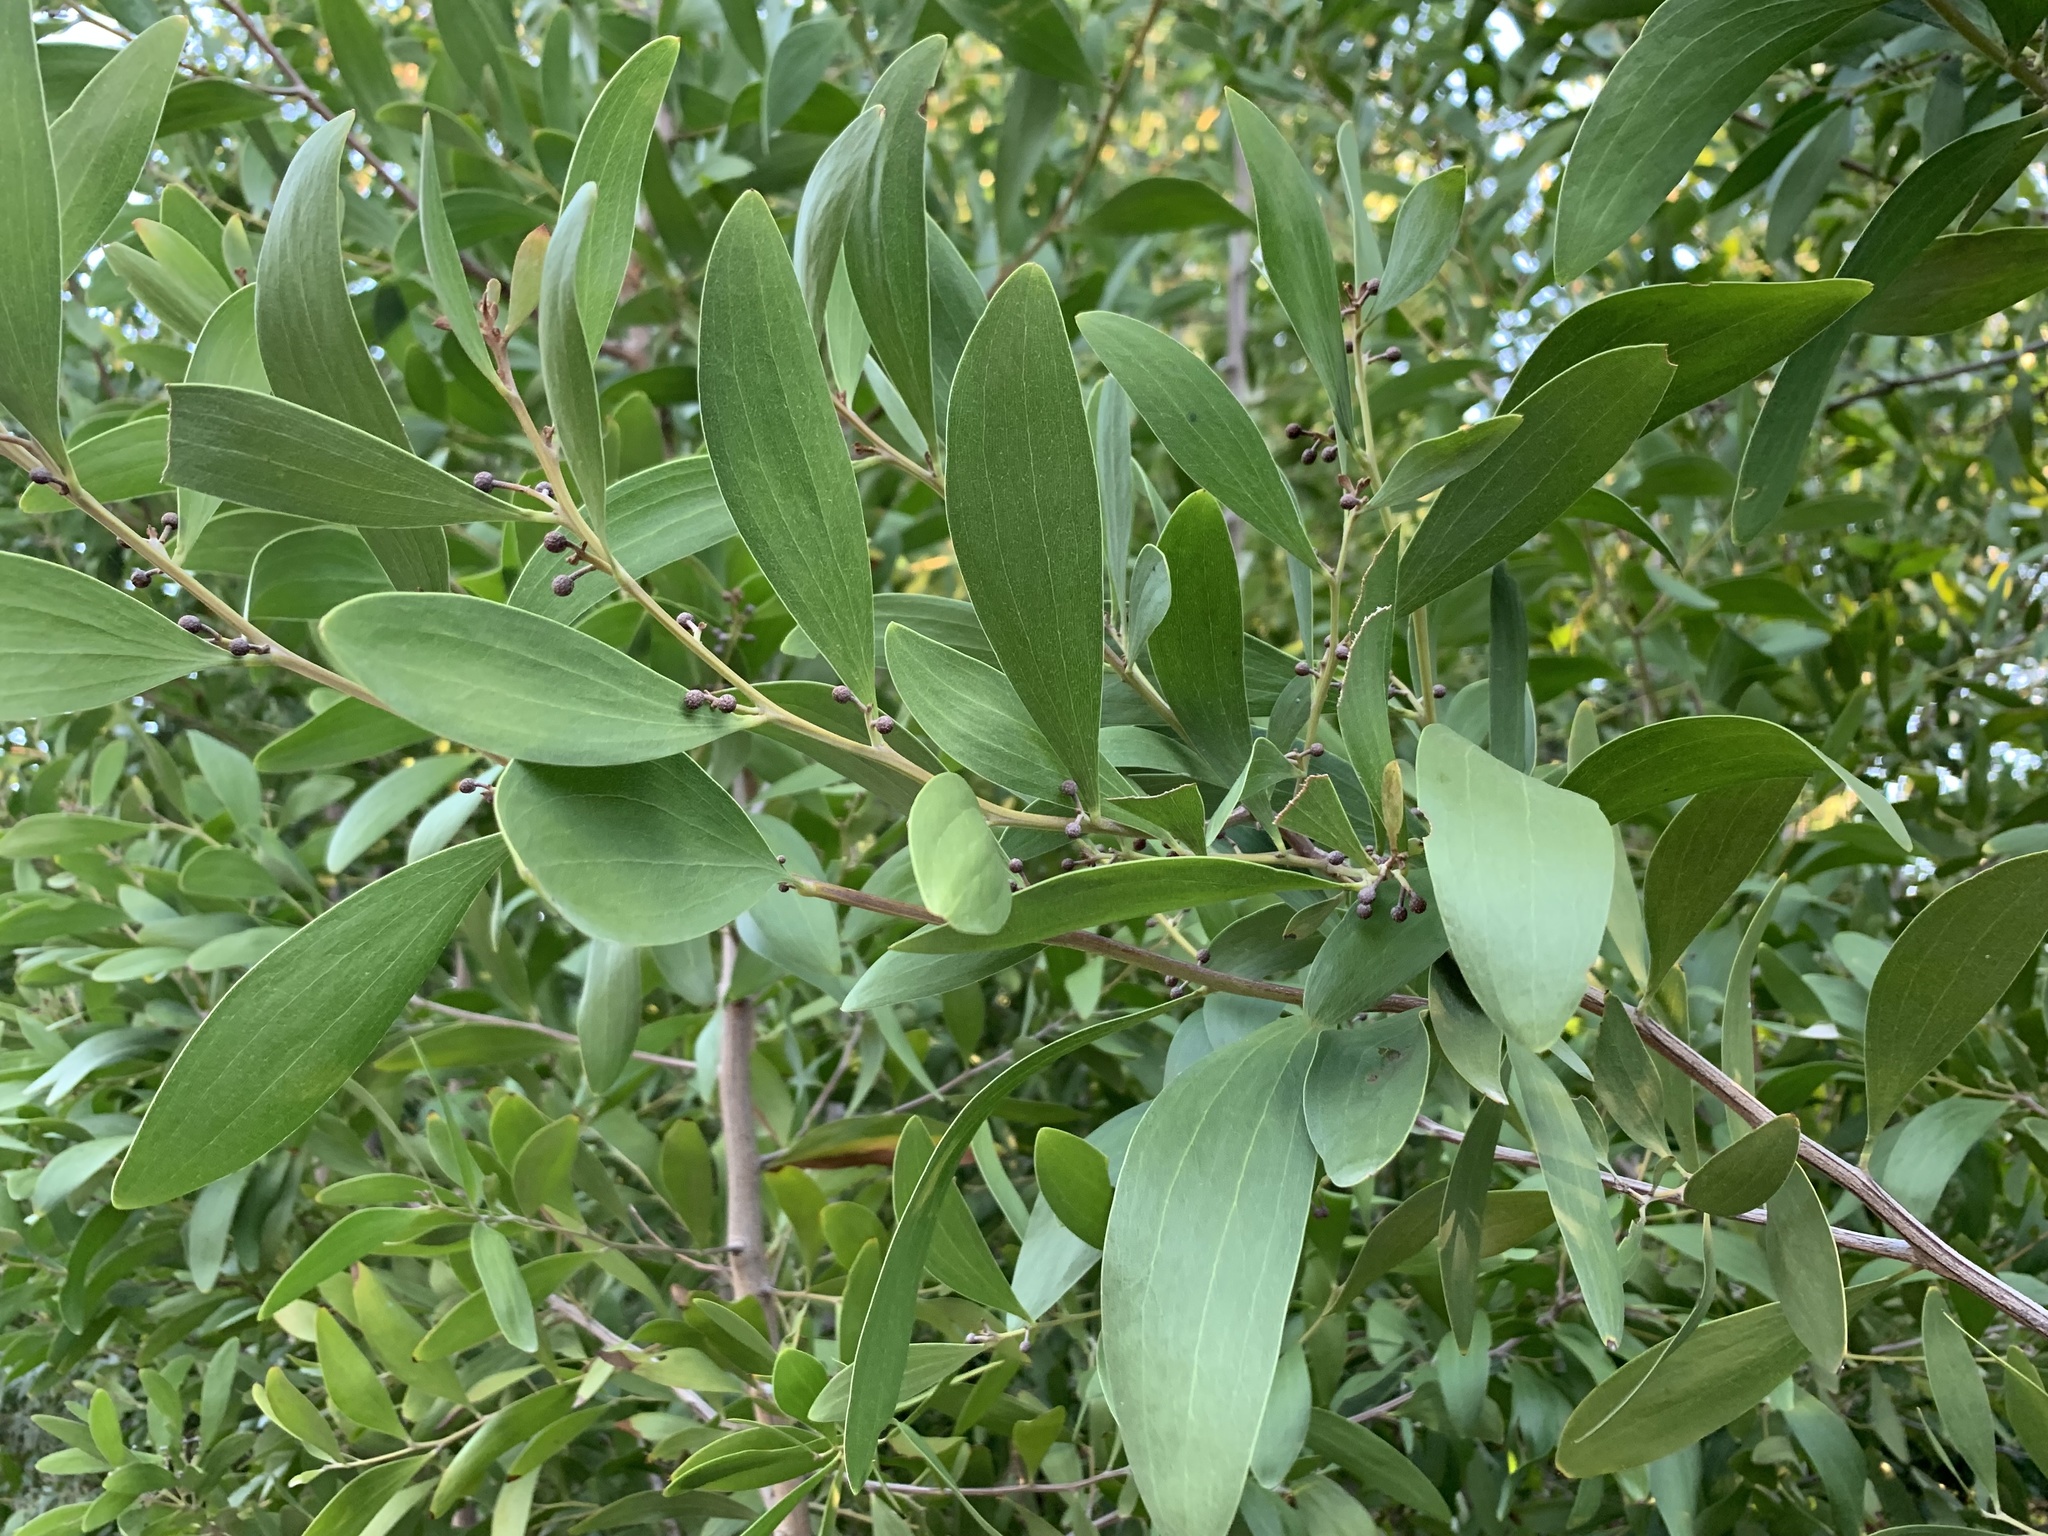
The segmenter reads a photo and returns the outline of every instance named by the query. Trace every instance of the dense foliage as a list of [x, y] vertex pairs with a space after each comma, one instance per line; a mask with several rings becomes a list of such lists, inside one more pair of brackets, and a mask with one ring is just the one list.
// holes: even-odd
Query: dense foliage
[[0, 1536], [408, 1536], [489, 1522], [493, 1536], [995, 1533], [1758, 1532], [2035, 1528], [2048, 1513], [2048, 972], [2048, 581], [2035, 391], [2048, 272], [2045, 0], [1340, 0], [1318, 7], [1125, 0], [660, 0], [64, 4], [0, 3], [0, 722], [8, 729], [0, 846]]

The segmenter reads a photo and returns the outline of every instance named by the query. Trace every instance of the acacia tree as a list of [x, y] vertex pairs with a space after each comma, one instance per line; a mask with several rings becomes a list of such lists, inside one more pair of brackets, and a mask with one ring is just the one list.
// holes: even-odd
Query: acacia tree
[[2028, 300], [2048, 282], [2035, 0], [1748, 0], [1338, 5], [1315, 12], [1067, 5], [508, 7], [51, 8], [0, 0], [0, 409], [16, 498], [0, 559], [0, 707], [9, 735], [0, 1373], [20, 1534], [563, 1532], [1155, 1526], [1165, 1536], [1428, 1530], [2021, 1526], [2048, 1506], [2048, 1399], [2031, 1356], [2048, 1330], [2041, 951], [2048, 914], [2041, 583]]

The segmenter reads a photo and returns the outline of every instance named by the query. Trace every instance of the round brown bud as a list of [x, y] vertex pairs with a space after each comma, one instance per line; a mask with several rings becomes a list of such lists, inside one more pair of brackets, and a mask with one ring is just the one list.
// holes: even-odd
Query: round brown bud
[[571, 574], [565, 572], [554, 577], [551, 583], [551, 591], [558, 597], [567, 597], [573, 593], [575, 585], [575, 577]]
[[1339, 643], [1334, 647], [1336, 659], [1341, 662], [1349, 660], [1351, 653], [1350, 648], [1347, 644]]
[[1360, 919], [1369, 919], [1373, 914], [1373, 904], [1369, 901], [1359, 901], [1355, 907], [1355, 916]]
[[1347, 492], [1339, 498], [1339, 505], [1342, 510], [1348, 511], [1355, 510], [1360, 504], [1359, 499], [1354, 495]]
[[45, 486], [55, 483], [56, 476], [46, 468], [38, 466], [29, 470], [29, 478], [33, 484]]
[[1318, 742], [1310, 744], [1307, 750], [1310, 757], [1319, 758], [1325, 754], [1326, 750], [1325, 744]]
[[717, 697], [714, 701], [714, 706], [720, 713], [731, 714], [736, 710], [737, 704], [736, 696], [729, 694], [724, 694]]
[[687, 690], [683, 700], [683, 706], [688, 711], [694, 711], [702, 707], [711, 700], [711, 696], [704, 690], [694, 687]]
[[1384, 361], [1391, 364], [1400, 362], [1403, 357], [1402, 349], [1396, 345], [1391, 345], [1382, 352], [1381, 356]]
[[1294, 664], [1294, 671], [1297, 676], [1308, 676], [1314, 670], [1309, 662], [1301, 659]]
[[1301, 452], [1300, 462], [1305, 465], [1313, 464], [1316, 460], [1316, 449], [1312, 446]]
[[179, 626], [187, 632], [196, 635], [202, 635], [208, 632], [208, 626], [196, 616], [186, 615], [178, 620]]
[[251, 642], [244, 637], [236, 636], [229, 644], [228, 648], [231, 654], [239, 658], [249, 655], [253, 649]]
[[144, 589], [150, 586], [153, 578], [152, 572], [148, 570], [138, 570], [131, 573], [128, 579], [131, 586], [136, 589]]
[[854, 697], [852, 690], [846, 684], [835, 685], [832, 691], [832, 697], [836, 703], [845, 704], [852, 702]]
[[1069, 838], [1078, 838], [1082, 836], [1084, 829], [1082, 821], [1077, 816], [1066, 823], [1064, 829], [1065, 835]]
[[1061, 858], [1060, 864], [1060, 868], [1063, 873], [1072, 871], [1075, 866], [1075, 862], [1071, 857]]
[[1133, 846], [1134, 851], [1143, 852], [1148, 848], [1148, 839], [1142, 837], [1134, 839]]
[[1070, 799], [1076, 799], [1078, 795], [1078, 786], [1076, 781], [1070, 778], [1062, 781], [1060, 788], [1062, 795]]
[[542, 547], [551, 553], [561, 553], [568, 548], [568, 538], [562, 529], [549, 529], [542, 539]]
[[483, 492], [490, 492], [495, 488], [496, 482], [494, 475], [488, 471], [479, 471], [473, 476], [472, 483], [477, 490]]
[[1397, 904], [1392, 911], [1391, 916], [1393, 921], [1397, 923], [1405, 922], [1408, 915], [1407, 910], [1403, 905]]
[[1443, 699], [1447, 694], [1448, 690], [1445, 684], [1438, 683], [1432, 686], [1432, 696], [1437, 699]]
[[896, 723], [891, 715], [882, 714], [877, 716], [874, 722], [874, 728], [879, 734], [888, 735], [895, 729]]
[[457, 781], [456, 788], [458, 792], [466, 795], [474, 793], [478, 787], [478, 781], [472, 777], [465, 777]]
[[1412, 913], [1421, 914], [1427, 910], [1428, 902], [1417, 892], [1410, 891], [1407, 898], [1407, 904]]
[[1325, 463], [1334, 462], [1338, 456], [1338, 449], [1336, 444], [1332, 443], [1322, 448], [1321, 457]]
[[1298, 439], [1303, 435], [1304, 429], [1301, 423], [1294, 421], [1289, 421], [1285, 427], [1285, 436], [1291, 440]]
[[1325, 861], [1333, 867], [1342, 865], [1346, 859], [1346, 855], [1340, 850], [1331, 850], [1325, 854]]
[[1022, 873], [1024, 868], [1024, 861], [1020, 858], [1013, 858], [1008, 861], [1008, 868], [1011, 873], [1016, 874]]
[[1205, 947], [1198, 950], [1196, 956], [1198, 963], [1205, 964], [1209, 963], [1211, 956], [1211, 950]]

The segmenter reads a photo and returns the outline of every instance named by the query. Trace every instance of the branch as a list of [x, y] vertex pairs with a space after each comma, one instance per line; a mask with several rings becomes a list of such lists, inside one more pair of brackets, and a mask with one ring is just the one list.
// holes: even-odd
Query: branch
[[[524, 1030], [570, 1045], [580, 1044], [574, 1034], [531, 1021], [463, 1009], [415, 994], [410, 1000], [411, 1005], [469, 1022]], [[694, 1061], [635, 1049], [630, 1055], [634, 1059], [684, 1073], [693, 1073], [697, 1070]]]
[[1085, 1490], [1104, 1482], [1131, 1477], [1131, 1467], [1123, 1466], [1073, 1481], [1057, 1483], [1031, 1483], [950, 1489], [920, 1484], [871, 1481], [864, 1484], [865, 1491], [881, 1491], [914, 1496], [950, 1498], [956, 1496], [991, 1498], [1059, 1493]]
[[2048, 350], [2048, 340], [2041, 340], [2016, 350], [1924, 374], [1884, 380], [1873, 386], [1841, 396], [1828, 403], [1827, 410], [1832, 413], [1865, 401], [1883, 397], [1898, 390], [1939, 382], [1973, 373], [1993, 371], [2013, 364], [2024, 356]]
[[2038, 99], [2048, 102], [2048, 78], [2022, 58], [2008, 52], [1998, 40], [1985, 33], [1964, 14], [1954, 0], [1926, 0], [1926, 4], [1946, 24], [1986, 57], [2010, 75]]

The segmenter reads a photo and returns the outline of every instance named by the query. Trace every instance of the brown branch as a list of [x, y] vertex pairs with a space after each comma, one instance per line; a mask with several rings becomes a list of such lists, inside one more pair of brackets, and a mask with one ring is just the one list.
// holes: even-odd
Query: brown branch
[[[463, 1009], [415, 994], [410, 1000], [411, 1005], [470, 1022], [524, 1030], [570, 1045], [579, 1044], [574, 1034], [531, 1021]], [[680, 1072], [694, 1073], [697, 1065], [691, 1060], [636, 1050], [631, 1053], [632, 1058]]]
[[1924, 374], [1885, 380], [1867, 388], [1840, 396], [1828, 404], [1827, 411], [1835, 412], [1862, 402], [1883, 397], [1899, 390], [1939, 382], [1974, 373], [1992, 371], [2012, 365], [2024, 356], [2048, 350], [2048, 340], [2041, 340], [2019, 349]]
[[735, 1300], [757, 1295], [767, 1303], [771, 1333], [777, 1332], [771, 1295], [773, 1280], [767, 1260], [760, 1156], [751, 1083], [752, 1060], [755, 1043], [754, 1000], [730, 995], [739, 946], [730, 926], [721, 933], [721, 961], [716, 1003], [721, 1025], [718, 1095], [726, 1162], [726, 1242], [730, 1256], [732, 1292]]
[[1104, 102], [1080, 164], [1048, 220], [1003, 270], [1003, 278], [1030, 259], [1045, 243], [1064, 228], [1086, 184], [1100, 160], [1111, 126], [1112, 118], [1139, 63], [1148, 37], [1164, 6], [1164, 0], [1153, 0], [1133, 37], [1117, 75]]
[[1132, 1474], [1131, 1467], [1123, 1466], [1073, 1481], [1057, 1483], [1029, 1483], [991, 1486], [950, 1488], [919, 1484], [870, 1481], [863, 1485], [868, 1492], [885, 1491], [914, 1496], [951, 1498], [955, 1495], [986, 1498], [1049, 1494], [1084, 1490], [1108, 1481], [1129, 1478]]

